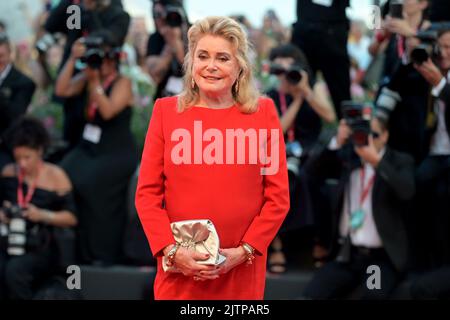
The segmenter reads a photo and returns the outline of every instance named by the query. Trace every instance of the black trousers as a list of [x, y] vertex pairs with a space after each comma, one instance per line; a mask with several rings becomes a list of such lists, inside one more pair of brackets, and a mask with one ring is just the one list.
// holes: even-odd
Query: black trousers
[[337, 115], [341, 119], [341, 102], [345, 100], [350, 100], [350, 62], [347, 50], [347, 41], [349, 28], [348, 23], [332, 24], [328, 25], [320, 24], [312, 24], [305, 22], [298, 22], [294, 24], [291, 42], [300, 48], [305, 54], [312, 70], [314, 74], [319, 70], [322, 72], [330, 92]]
[[413, 299], [450, 299], [450, 265], [426, 273], [420, 276], [412, 283], [411, 290], [411, 295]]
[[427, 267], [438, 268], [442, 266], [450, 264], [450, 192], [450, 156], [428, 156], [420, 165], [416, 171], [417, 193], [418, 209], [414, 217], [416, 228], [412, 238], [416, 243], [415, 247], [428, 253], [418, 252], [419, 257], [423, 256], [430, 261], [427, 261]]
[[[360, 298], [364, 300], [372, 300], [387, 299], [398, 283], [400, 279], [400, 275], [390, 261], [389, 257], [383, 249], [374, 250], [370, 254], [361, 253], [353, 247], [352, 250], [350, 262], [344, 263], [333, 261], [326, 264], [320, 269], [317, 272], [305, 289], [303, 296], [304, 298], [316, 300], [341, 299], [347, 298], [356, 288], [362, 288], [362, 292]], [[380, 269], [380, 289], [369, 289], [366, 282], [373, 273], [367, 273], [367, 268], [372, 265], [377, 265]]]
[[12, 257], [7, 255], [5, 251], [0, 251], [0, 299], [25, 300], [30, 300], [33, 298], [36, 288], [40, 281], [44, 280], [47, 276], [51, 275], [51, 271], [55, 261], [50, 251], [43, 251], [32, 253], [27, 253], [22, 256]]

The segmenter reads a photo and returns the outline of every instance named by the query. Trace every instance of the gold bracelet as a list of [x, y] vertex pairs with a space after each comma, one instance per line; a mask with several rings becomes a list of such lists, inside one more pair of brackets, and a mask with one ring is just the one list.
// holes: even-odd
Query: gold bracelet
[[251, 246], [248, 244], [244, 242], [241, 243], [241, 244], [243, 248], [246, 253], [247, 257], [247, 265], [251, 265], [252, 264], [254, 259], [255, 259], [254, 253], [255, 249]]

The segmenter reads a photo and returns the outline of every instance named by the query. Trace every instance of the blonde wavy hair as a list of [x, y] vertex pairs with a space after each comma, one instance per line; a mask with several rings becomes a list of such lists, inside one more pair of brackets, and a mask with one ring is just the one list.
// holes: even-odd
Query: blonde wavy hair
[[192, 87], [192, 70], [195, 50], [200, 39], [206, 35], [211, 35], [223, 37], [232, 43], [236, 49], [236, 58], [241, 69], [240, 73], [237, 80], [232, 87], [233, 98], [238, 104], [240, 111], [244, 113], [252, 113], [256, 111], [259, 94], [255, 84], [252, 67], [248, 56], [251, 49], [245, 33], [237, 21], [227, 17], [207, 17], [196, 22], [188, 31], [188, 38], [189, 42], [188, 49], [184, 62], [184, 90], [180, 95], [178, 101], [178, 111], [182, 112], [197, 102], [199, 97], [199, 90], [197, 86]]

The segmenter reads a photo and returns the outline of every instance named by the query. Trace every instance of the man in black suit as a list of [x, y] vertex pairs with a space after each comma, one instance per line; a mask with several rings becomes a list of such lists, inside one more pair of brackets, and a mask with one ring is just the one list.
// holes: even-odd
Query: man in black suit
[[[430, 262], [430, 267], [434, 270], [413, 282], [412, 292], [413, 298], [450, 298], [450, 292], [450, 197], [450, 61], [450, 29], [439, 31], [438, 42], [440, 57], [434, 62], [430, 59], [420, 65], [415, 65], [416, 68], [432, 87], [431, 93], [434, 98], [433, 102], [434, 112], [434, 126], [428, 141], [428, 154], [417, 170], [417, 180], [419, 203], [422, 213], [427, 212], [426, 218], [428, 225], [421, 224], [421, 235], [427, 232], [431, 235], [421, 241], [426, 241]], [[422, 230], [428, 228], [430, 230]]]
[[[328, 263], [320, 269], [304, 291], [304, 297], [311, 299], [332, 299], [344, 297], [359, 285], [364, 284], [363, 299], [386, 298], [396, 286], [402, 271], [406, 268], [408, 257], [408, 243], [402, 215], [407, 211], [409, 201], [415, 193], [414, 170], [414, 161], [410, 156], [393, 150], [386, 146], [389, 134], [385, 124], [381, 119], [375, 118], [371, 122], [371, 131], [367, 146], [354, 147], [352, 143], [347, 143], [351, 134], [351, 130], [344, 120], [341, 120], [337, 135], [330, 143], [327, 149], [320, 153], [315, 161], [311, 161], [307, 170], [318, 177], [327, 178], [334, 177], [339, 179], [336, 205], [333, 214], [333, 243], [331, 251], [336, 260]], [[369, 281], [368, 267], [373, 265], [380, 268], [379, 289], [376, 280], [374, 283], [376, 290], [367, 285]]]
[[25, 114], [30, 103], [36, 87], [33, 81], [16, 69], [12, 64], [11, 51], [11, 47], [7, 36], [4, 33], [0, 35], [0, 170], [6, 164], [13, 161], [12, 157], [5, 143], [3, 136], [12, 123], [23, 114]]

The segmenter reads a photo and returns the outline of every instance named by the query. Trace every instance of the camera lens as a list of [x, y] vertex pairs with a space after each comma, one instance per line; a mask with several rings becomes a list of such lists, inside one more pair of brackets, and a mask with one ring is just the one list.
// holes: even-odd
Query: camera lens
[[181, 26], [183, 21], [182, 17], [180, 13], [176, 11], [168, 11], [166, 18], [166, 23], [171, 27], [179, 27]]
[[286, 79], [289, 83], [294, 85], [298, 84], [301, 80], [302, 79], [302, 75], [299, 70], [291, 70], [286, 73]]
[[412, 50], [411, 55], [411, 60], [416, 64], [421, 64], [428, 60], [430, 56], [428, 52], [428, 48], [424, 46], [421, 45]]

